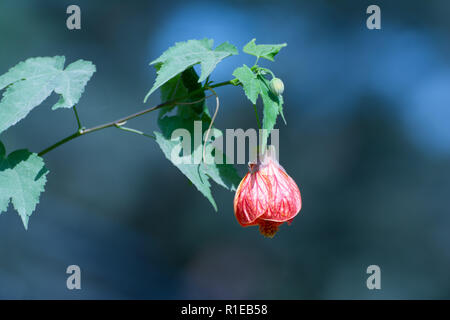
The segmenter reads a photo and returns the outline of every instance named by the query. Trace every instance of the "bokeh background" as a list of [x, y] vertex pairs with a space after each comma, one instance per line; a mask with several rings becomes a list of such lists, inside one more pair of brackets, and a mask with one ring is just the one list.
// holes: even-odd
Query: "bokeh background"
[[[27, 57], [65, 55], [68, 63], [80, 58], [93, 61], [98, 67], [77, 108], [86, 127], [95, 125], [144, 109], [143, 98], [155, 79], [155, 71], [147, 64], [175, 42], [210, 36], [218, 44], [227, 40], [241, 48], [253, 37], [260, 43], [289, 43], [277, 57], [276, 63], [262, 62], [285, 81], [285, 110], [288, 126], [279, 121], [281, 163], [302, 188], [303, 209], [290, 228], [284, 225], [274, 239], [264, 239], [255, 228], [240, 228], [233, 215], [233, 193], [214, 186], [219, 212], [215, 213], [210, 204], [164, 156], [154, 141], [111, 128], [76, 140], [44, 156], [50, 172], [47, 187], [26, 231], [14, 210], [0, 215], [0, 298], [63, 299], [93, 298], [112, 299], [259, 298], [278, 299], [371, 299], [450, 298], [450, 217], [449, 213], [450, 167], [450, 2], [446, 1], [170, 1], [100, 1], [0, 0], [0, 74]], [[75, 131], [77, 125], [70, 110], [50, 111], [57, 98], [55, 94], [26, 118], [0, 136], [9, 151], [22, 147], [38, 151]], [[241, 90], [226, 87], [219, 90], [222, 107], [216, 122], [219, 128], [255, 128], [254, 111]], [[228, 80], [236, 66], [253, 63], [254, 59], [243, 54], [224, 60], [212, 75], [215, 81]], [[69, 31], [66, 27], [66, 7], [72, 3], [82, 7], [82, 31]], [[82, 290], [67, 290], [65, 268], [73, 263], [82, 267]], [[381, 6], [382, 30], [366, 29], [366, 8], [373, 3]], [[381, 266], [381, 290], [366, 289], [366, 267], [372, 264]], [[127, 124], [147, 132], [156, 130], [156, 115], [150, 114]], [[159, 103], [159, 96], [155, 94], [148, 105]]]

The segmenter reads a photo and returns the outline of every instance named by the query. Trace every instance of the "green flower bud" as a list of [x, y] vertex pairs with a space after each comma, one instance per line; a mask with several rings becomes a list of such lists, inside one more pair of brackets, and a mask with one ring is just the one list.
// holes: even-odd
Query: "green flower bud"
[[272, 93], [278, 96], [282, 94], [284, 91], [284, 84], [281, 79], [277, 78], [273, 78], [270, 82], [270, 89]]

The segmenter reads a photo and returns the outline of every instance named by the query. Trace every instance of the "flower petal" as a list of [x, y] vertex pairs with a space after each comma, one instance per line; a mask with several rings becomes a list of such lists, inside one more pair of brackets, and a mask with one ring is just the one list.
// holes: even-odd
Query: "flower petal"
[[236, 192], [234, 203], [234, 207], [235, 215], [239, 223], [243, 226], [256, 225], [255, 220], [268, 211], [269, 204], [267, 195], [271, 193], [271, 184], [268, 178], [257, 171], [252, 173], [248, 173], [241, 182]]
[[271, 193], [271, 197], [269, 201], [269, 209], [260, 219], [279, 222], [284, 222], [292, 219], [297, 215], [301, 208], [301, 197], [299, 189], [295, 182], [278, 163], [273, 161], [268, 163], [265, 169], [267, 169], [267, 175], [270, 179], [272, 192]]

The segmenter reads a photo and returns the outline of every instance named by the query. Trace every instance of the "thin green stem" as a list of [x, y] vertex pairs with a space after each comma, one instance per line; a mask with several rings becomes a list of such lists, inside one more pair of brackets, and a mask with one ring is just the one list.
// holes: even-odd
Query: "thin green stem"
[[273, 72], [269, 69], [261, 67], [258, 68], [261, 70], [263, 70], [271, 74], [272, 76], [272, 78], [276, 78]]
[[193, 93], [197, 91], [204, 91], [209, 89], [210, 88], [214, 88], [221, 87], [223, 86], [232, 84], [231, 80], [227, 81], [226, 81], [218, 83], [214, 85], [209, 86], [205, 88], [200, 89], [193, 92]]
[[253, 104], [254, 109], [255, 113], [255, 117], [256, 117], [258, 128], [260, 129], [262, 128], [261, 125], [258, 113], [256, 104]]
[[208, 76], [205, 81], [204, 85], [205, 87], [208, 86], [209, 82], [210, 76]]
[[208, 89], [215, 95], [216, 99], [216, 107], [215, 111], [208, 128], [206, 132], [205, 141], [205, 143], [203, 147], [203, 151], [202, 153], [203, 155], [202, 160], [203, 158], [203, 163], [205, 163], [206, 155], [206, 144], [208, 141], [211, 129], [213, 125], [219, 109], [220, 103], [219, 97], [215, 91], [211, 88]]
[[77, 132], [63, 139], [49, 147], [45, 149], [38, 153], [39, 156], [41, 156], [64, 144], [82, 135], [80, 131]]
[[73, 106], [74, 113], [77, 121], [78, 129], [80, 130], [82, 129], [82, 125], [79, 117], [78, 114], [76, 107], [77, 106]]
[[74, 139], [84, 135], [111, 127], [116, 126], [116, 127], [126, 123], [127, 121], [141, 116], [148, 113], [159, 109], [168, 106], [179, 104], [189, 104], [181, 102], [199, 93], [210, 89], [225, 86], [233, 83], [230, 81], [225, 81], [213, 85], [201, 88], [192, 92], [188, 95], [180, 99], [168, 101], [162, 103], [158, 105], [141, 111], [127, 116], [117, 120], [92, 127], [87, 129], [79, 128], [77, 132], [59, 141], [47, 148], [38, 153], [39, 156], [42, 156], [49, 152], [66, 143]]
[[133, 133], [141, 135], [146, 137], [151, 138], [155, 140], [156, 138], [155, 136], [147, 134], [141, 131], [131, 128], [126, 127], [116, 124], [115, 127], [119, 129], [124, 131]]

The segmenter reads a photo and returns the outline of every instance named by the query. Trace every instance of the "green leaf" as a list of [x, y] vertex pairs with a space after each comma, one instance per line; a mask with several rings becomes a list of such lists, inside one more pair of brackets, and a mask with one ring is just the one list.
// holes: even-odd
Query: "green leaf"
[[[238, 174], [234, 166], [226, 163], [226, 159], [224, 155], [224, 161], [222, 164], [218, 164], [210, 165], [212, 164], [205, 165], [201, 165], [206, 174], [218, 184], [223, 187], [231, 191], [235, 191], [239, 185], [241, 178]], [[217, 149], [216, 152], [220, 152]]]
[[268, 80], [261, 76], [257, 76], [260, 84], [260, 92], [263, 102], [264, 107], [263, 110], [263, 122], [262, 126], [265, 130], [262, 139], [262, 150], [265, 150], [267, 144], [267, 140], [271, 130], [275, 127], [276, 121], [278, 115], [282, 109], [282, 97], [274, 95], [269, 88]]
[[196, 117], [204, 112], [208, 113], [206, 106], [206, 102], [204, 101], [205, 95], [204, 91], [200, 90], [202, 84], [198, 82], [199, 78], [194, 69], [190, 67], [182, 73], [171, 79], [162, 86], [160, 91], [161, 95], [161, 101], [164, 102], [172, 100], [176, 100], [183, 101], [183, 104], [167, 106], [160, 109], [159, 118], [179, 106], [177, 114], [187, 119]]
[[90, 61], [79, 60], [67, 66], [65, 70], [60, 72], [57, 85], [54, 89], [56, 93], [61, 95], [60, 100], [51, 108], [54, 110], [61, 108], [71, 108], [77, 104], [83, 93], [86, 85], [96, 70], [95, 66]]
[[217, 212], [217, 206], [212, 195], [210, 190], [211, 186], [208, 180], [208, 176], [199, 168], [199, 165], [189, 164], [175, 164], [171, 159], [172, 150], [180, 143], [164, 136], [160, 132], [155, 132], [156, 141], [160, 147], [167, 159], [173, 163], [193, 184], [211, 203]]
[[191, 103], [193, 104], [188, 104], [180, 105], [178, 109], [178, 114], [186, 118], [193, 118], [197, 117], [204, 112], [208, 113], [207, 107], [205, 99], [205, 93], [203, 90], [199, 90], [203, 87], [199, 81], [199, 77], [193, 67], [190, 67], [182, 73], [181, 77], [184, 85], [190, 97], [183, 102]]
[[263, 133], [261, 149], [265, 151], [265, 149], [270, 132], [275, 126], [278, 115], [281, 114], [284, 121], [286, 123], [283, 112], [283, 99], [281, 95], [277, 96], [272, 93], [269, 86], [269, 81], [261, 75], [256, 75], [248, 66], [244, 65], [234, 70], [233, 75], [239, 80], [243, 87], [245, 93], [249, 100], [255, 105], [257, 101], [258, 95], [261, 95], [263, 103], [263, 123], [262, 128], [268, 130]]
[[259, 58], [264, 58], [274, 62], [275, 55], [284, 47], [288, 45], [286, 43], [280, 44], [272, 44], [256, 45], [255, 40], [257, 39], [252, 39], [251, 41], [244, 46], [243, 51], [248, 54], [253, 55]]
[[0, 141], [0, 214], [7, 210], [8, 206], [11, 200], [14, 207], [18, 212], [26, 230], [27, 228], [29, 219], [39, 201], [40, 194], [44, 191], [44, 187], [46, 183], [46, 176], [48, 171], [45, 167], [43, 159], [36, 154], [32, 153], [27, 150], [19, 150], [12, 153], [8, 156], [2, 143]]
[[[217, 212], [217, 206], [211, 192], [211, 185], [208, 179], [212, 178], [215, 182], [224, 187], [231, 190], [235, 190], [240, 182], [240, 178], [233, 166], [224, 162], [223, 164], [206, 164], [200, 161], [196, 161], [196, 159], [201, 160], [203, 148], [202, 142], [195, 141], [194, 132], [194, 121], [199, 119], [185, 119], [178, 115], [169, 117], [165, 116], [157, 121], [163, 133], [155, 132], [156, 141], [168, 160], [172, 162], [211, 203]], [[191, 152], [187, 154], [178, 155], [183, 157], [188, 163], [178, 163], [172, 158], [173, 154], [181, 150], [182, 142], [180, 138], [176, 138], [172, 139], [172, 133], [177, 129], [185, 129], [189, 132], [191, 139]], [[209, 121], [202, 121], [202, 138], [209, 125]], [[215, 149], [215, 153], [220, 151]]]
[[260, 85], [260, 81], [258, 80], [256, 75], [249, 67], [244, 64], [242, 67], [239, 67], [234, 70], [233, 75], [242, 83], [244, 91], [249, 100], [254, 104], [256, 104], [257, 98], [261, 91]]
[[204, 81], [211, 73], [219, 62], [225, 58], [231, 55], [237, 54], [237, 49], [232, 45], [227, 42], [223, 43], [214, 50], [212, 48], [213, 44], [213, 40], [209, 39], [205, 39], [201, 40], [189, 40], [185, 42], [178, 42], [167, 50], [157, 59], [151, 62], [150, 64], [159, 65], [157, 73], [157, 77], [153, 86], [145, 98], [144, 103], [152, 93], [171, 79], [188, 68], [200, 63], [201, 69], [201, 74], [198, 82]]
[[3, 98], [0, 102], [0, 133], [4, 131], [27, 116], [30, 111], [41, 103], [54, 91], [62, 96], [58, 102], [53, 106], [53, 110], [60, 108], [70, 108], [77, 104], [84, 90], [84, 87], [95, 71], [95, 67], [90, 61], [79, 60], [71, 64], [64, 70], [65, 57], [61, 56], [43, 57], [31, 58], [18, 64], [0, 77], [0, 90], [6, 88], [3, 94]]
[[[207, 150], [218, 157], [223, 157], [223, 164], [204, 164], [202, 161], [203, 145], [201, 140], [210, 124], [211, 118], [206, 104], [204, 91], [201, 90], [201, 83], [199, 83], [199, 78], [192, 66], [184, 71], [165, 83], [161, 88], [161, 97], [162, 101], [167, 101], [175, 99], [181, 99], [190, 94], [190, 97], [183, 100], [183, 104], [170, 107], [162, 108], [158, 121], [158, 124], [162, 132], [155, 132], [156, 141], [168, 160], [172, 162], [191, 182], [211, 203], [216, 210], [218, 209], [211, 192], [211, 185], [209, 179], [211, 179], [221, 186], [231, 190], [235, 190], [240, 182], [240, 178], [233, 165], [227, 164], [226, 158], [220, 150], [208, 148]], [[189, 163], [177, 163], [172, 157], [173, 153], [180, 152], [183, 144], [180, 138], [172, 139], [172, 135], [176, 129], [186, 129], [191, 140], [188, 144], [190, 147], [190, 153], [181, 155]], [[194, 129], [195, 121], [199, 121], [197, 124], [201, 123], [201, 130], [198, 130], [199, 140], [195, 140]], [[167, 113], [177, 107], [176, 115], [168, 117]], [[219, 130], [214, 129], [215, 132], [222, 134]], [[191, 104], [184, 104], [187, 102], [194, 102]]]
[[[181, 73], [164, 84], [161, 88], [160, 93], [162, 102], [165, 102], [173, 100], [180, 99], [188, 95], [188, 91], [186, 87], [185, 87], [181, 78]], [[159, 113], [159, 117], [161, 117], [175, 108], [177, 106], [174, 105], [170, 106], [166, 106], [162, 108]]]
[[224, 42], [215, 49], [216, 52], [227, 52], [232, 55], [238, 55], [238, 51], [236, 47], [228, 42]]
[[185, 87], [181, 78], [181, 74], [178, 74], [178, 75], [167, 82], [162, 86], [160, 91], [161, 97], [161, 101], [164, 102], [172, 100], [180, 99], [187, 96], [188, 95], [188, 91], [186, 87]]

